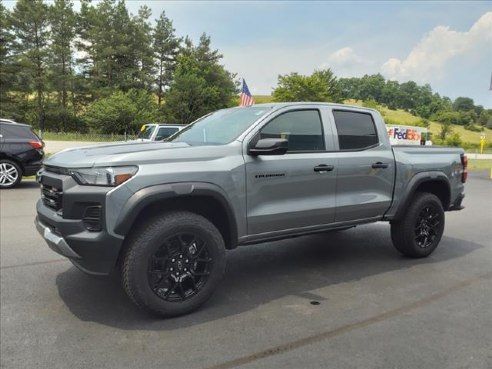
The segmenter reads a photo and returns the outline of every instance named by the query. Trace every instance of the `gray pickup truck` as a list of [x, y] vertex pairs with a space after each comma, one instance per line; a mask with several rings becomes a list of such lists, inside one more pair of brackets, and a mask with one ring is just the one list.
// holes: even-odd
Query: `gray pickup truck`
[[205, 302], [217, 287], [225, 268], [225, 250], [243, 245], [347, 228], [376, 221], [390, 221], [393, 245], [404, 255], [417, 258], [427, 256], [435, 250], [444, 232], [445, 211], [461, 210], [467, 171], [467, 159], [462, 150], [455, 148], [390, 146], [383, 118], [374, 110], [344, 105], [317, 103], [278, 103], [221, 110], [205, 116], [174, 135], [166, 142], [116, 143], [65, 150], [48, 158], [38, 176], [41, 187], [41, 198], [37, 204], [36, 227], [51, 249], [70, 259], [81, 271], [95, 275], [105, 275], [114, 270], [120, 272], [125, 291], [136, 305], [158, 315], [170, 317], [190, 312]]

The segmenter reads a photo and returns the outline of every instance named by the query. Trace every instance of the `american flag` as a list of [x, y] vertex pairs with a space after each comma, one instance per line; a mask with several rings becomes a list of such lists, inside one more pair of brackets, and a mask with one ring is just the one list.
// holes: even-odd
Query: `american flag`
[[250, 106], [254, 104], [255, 103], [253, 98], [246, 83], [244, 79], [243, 78], [242, 91], [240, 95], [240, 102], [239, 106]]

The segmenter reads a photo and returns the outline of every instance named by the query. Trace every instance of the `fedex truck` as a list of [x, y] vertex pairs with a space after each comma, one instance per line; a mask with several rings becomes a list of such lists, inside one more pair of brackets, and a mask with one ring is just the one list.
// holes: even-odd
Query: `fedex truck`
[[429, 139], [428, 129], [424, 127], [412, 126], [387, 126], [387, 131], [390, 141], [391, 145], [432, 145], [432, 143]]

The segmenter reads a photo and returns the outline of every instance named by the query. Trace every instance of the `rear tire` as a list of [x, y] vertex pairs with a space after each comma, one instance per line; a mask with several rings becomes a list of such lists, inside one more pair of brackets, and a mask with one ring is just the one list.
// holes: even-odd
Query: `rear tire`
[[183, 211], [176, 211], [163, 214], [153, 219], [147, 226], [139, 228], [129, 240], [129, 246], [123, 261], [122, 274], [123, 287], [130, 298], [137, 306], [151, 313], [164, 317], [170, 317], [186, 314], [196, 309], [207, 301], [212, 295], [219, 283], [225, 270], [225, 248], [223, 238], [215, 226], [205, 218], [197, 214]]
[[18, 185], [22, 178], [22, 171], [20, 167], [14, 162], [3, 158], [0, 162], [0, 189], [5, 189], [12, 188]]
[[445, 217], [442, 205], [438, 197], [429, 193], [417, 193], [414, 197], [411, 203], [402, 219], [391, 224], [391, 236], [393, 244], [397, 250], [406, 256], [414, 258], [420, 258], [429, 256], [437, 247], [443, 235], [445, 223]]

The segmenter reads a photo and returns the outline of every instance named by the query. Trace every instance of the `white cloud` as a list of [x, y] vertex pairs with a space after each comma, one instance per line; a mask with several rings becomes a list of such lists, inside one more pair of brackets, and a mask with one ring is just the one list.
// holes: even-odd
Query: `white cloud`
[[328, 58], [328, 62], [327, 64], [341, 65], [348, 62], [354, 62], [359, 63], [363, 61], [363, 59], [358, 55], [357, 55], [351, 47], [345, 47], [343, 48], [338, 50], [332, 53]]
[[455, 57], [466, 53], [478, 51], [482, 53], [490, 52], [492, 45], [492, 12], [487, 12], [471, 27], [469, 31], [463, 32], [455, 31], [446, 26], [438, 26], [423, 37], [404, 60], [396, 58], [390, 58], [381, 67], [382, 74], [391, 79], [413, 79], [420, 82], [426, 81], [431, 78], [444, 77], [445, 66], [449, 61]]
[[368, 73], [370, 69], [373, 69], [374, 63], [356, 53], [352, 47], [344, 47], [330, 54], [326, 60], [321, 66], [322, 69], [329, 68], [333, 69], [337, 76], [344, 77], [352, 77], [361, 74]]

